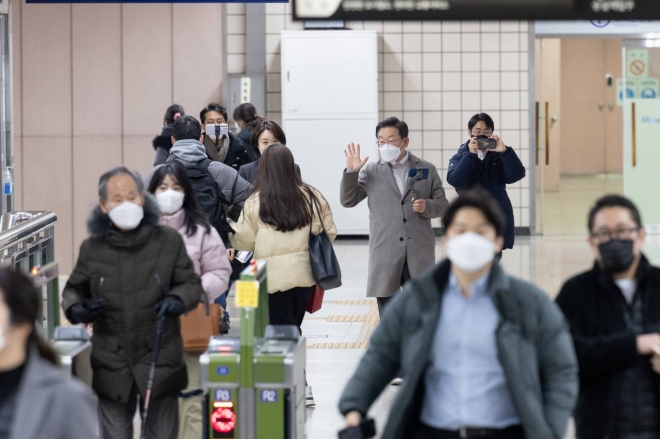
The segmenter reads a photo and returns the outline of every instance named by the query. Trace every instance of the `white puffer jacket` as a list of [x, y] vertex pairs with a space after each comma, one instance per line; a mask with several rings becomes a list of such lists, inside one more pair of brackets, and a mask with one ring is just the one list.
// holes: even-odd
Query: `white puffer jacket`
[[[254, 251], [254, 259], [267, 261], [268, 293], [273, 293], [284, 291], [297, 287], [309, 287], [315, 284], [310, 265], [308, 247], [310, 226], [290, 232], [275, 231], [275, 227], [263, 223], [259, 217], [260, 206], [258, 192], [247, 199], [240, 217], [237, 222], [229, 222], [236, 233], [230, 236], [231, 242], [235, 249], [239, 250]], [[331, 240], [335, 239], [337, 232], [330, 207], [324, 197], [317, 190], [313, 189], [315, 195], [319, 202], [319, 206], [323, 224]], [[315, 209], [312, 227], [313, 234], [321, 233], [322, 226]]]

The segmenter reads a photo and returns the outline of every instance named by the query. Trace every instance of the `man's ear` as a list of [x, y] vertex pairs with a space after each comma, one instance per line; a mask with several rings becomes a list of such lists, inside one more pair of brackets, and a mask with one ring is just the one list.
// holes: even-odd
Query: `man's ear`
[[109, 212], [109, 211], [105, 206], [103, 202], [100, 198], [98, 203], [101, 210], [104, 214], [108, 214]]

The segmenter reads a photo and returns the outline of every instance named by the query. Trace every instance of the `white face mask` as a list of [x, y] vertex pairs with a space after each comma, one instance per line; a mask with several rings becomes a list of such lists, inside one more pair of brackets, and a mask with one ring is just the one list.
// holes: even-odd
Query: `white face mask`
[[397, 158], [401, 155], [401, 151], [399, 147], [389, 144], [385, 144], [379, 148], [380, 155], [383, 160], [390, 163], [395, 162]]
[[160, 210], [163, 214], [170, 215], [174, 213], [179, 211], [183, 206], [184, 198], [185, 197], [184, 193], [169, 189], [163, 192], [156, 194], [156, 197]]
[[455, 237], [448, 241], [446, 245], [448, 259], [459, 269], [466, 272], [471, 273], [475, 272], [481, 269], [494, 259], [495, 249], [495, 244], [486, 238], [477, 234], [470, 232], [466, 232]]
[[140, 223], [144, 216], [144, 208], [132, 202], [125, 201], [110, 211], [108, 215], [109, 217], [116, 227], [122, 230], [134, 230]]

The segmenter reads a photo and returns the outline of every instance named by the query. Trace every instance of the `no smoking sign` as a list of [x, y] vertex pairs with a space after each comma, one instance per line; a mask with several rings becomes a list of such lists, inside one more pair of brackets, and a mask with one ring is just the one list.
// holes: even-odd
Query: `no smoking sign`
[[648, 49], [627, 49], [627, 76], [633, 78], [644, 78], [648, 77]]

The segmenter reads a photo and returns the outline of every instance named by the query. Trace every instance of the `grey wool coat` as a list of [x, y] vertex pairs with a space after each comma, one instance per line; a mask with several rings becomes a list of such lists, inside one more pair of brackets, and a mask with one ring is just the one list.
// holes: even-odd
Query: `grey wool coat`
[[[487, 288], [500, 317], [495, 337], [500, 361], [506, 377], [509, 389], [527, 439], [562, 439], [578, 396], [578, 365], [569, 330], [561, 311], [535, 286], [507, 275], [498, 264], [493, 264]], [[450, 275], [450, 263], [446, 259], [441, 264], [408, 283], [401, 294], [397, 295], [388, 306], [355, 373], [346, 386], [339, 402], [340, 413], [344, 414], [355, 410], [365, 415], [383, 390], [399, 372], [404, 379], [392, 406], [401, 409], [391, 411], [381, 439], [408, 439], [419, 420], [425, 394], [425, 375], [433, 353], [432, 347], [441, 313], [442, 297]]]
[[406, 259], [411, 277], [416, 277], [435, 264], [435, 238], [430, 219], [441, 217], [448, 204], [442, 184], [435, 165], [410, 154], [408, 164], [410, 168], [429, 168], [428, 179], [416, 182], [415, 188], [426, 201], [426, 210], [422, 215], [413, 211], [412, 196], [409, 190], [402, 196], [397, 184], [390, 164], [384, 161], [368, 163], [359, 173], [344, 171], [341, 183], [340, 201], [343, 207], [354, 207], [366, 198], [368, 203], [370, 223], [369, 256], [369, 264], [367, 290], [367, 297], [390, 297], [399, 290], [402, 273]]

